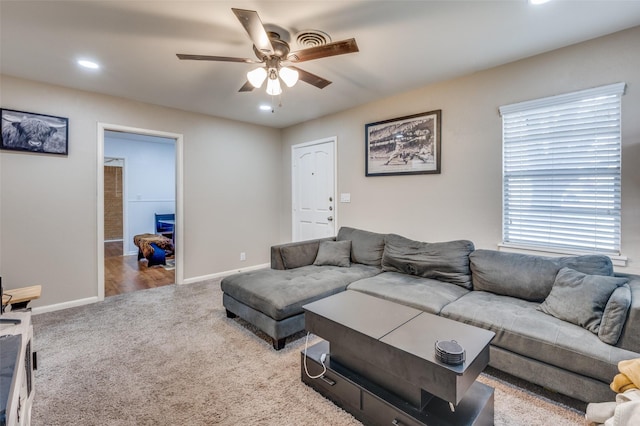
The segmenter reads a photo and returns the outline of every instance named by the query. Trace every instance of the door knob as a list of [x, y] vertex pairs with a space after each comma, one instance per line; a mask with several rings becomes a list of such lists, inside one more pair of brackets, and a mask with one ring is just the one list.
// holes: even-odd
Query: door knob
[[329, 221], [333, 221], [333, 216], [330, 216], [326, 219]]

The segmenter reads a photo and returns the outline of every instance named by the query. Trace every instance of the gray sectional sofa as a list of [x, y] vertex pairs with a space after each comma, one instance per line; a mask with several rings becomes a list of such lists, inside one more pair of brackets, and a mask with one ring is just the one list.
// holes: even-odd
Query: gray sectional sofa
[[497, 333], [490, 347], [491, 366], [544, 387], [586, 402], [611, 401], [614, 396], [608, 385], [617, 372], [617, 362], [640, 357], [640, 275], [615, 274], [610, 260], [607, 256], [592, 255], [555, 258], [476, 249], [471, 241], [432, 243], [414, 241], [395, 234], [380, 234], [343, 226], [336, 237], [278, 245], [271, 248], [271, 268], [232, 275], [222, 279], [223, 303], [229, 317], [239, 316], [272, 337], [274, 348], [282, 349], [286, 337], [304, 329], [303, 305], [342, 291], [359, 291], [492, 331]]

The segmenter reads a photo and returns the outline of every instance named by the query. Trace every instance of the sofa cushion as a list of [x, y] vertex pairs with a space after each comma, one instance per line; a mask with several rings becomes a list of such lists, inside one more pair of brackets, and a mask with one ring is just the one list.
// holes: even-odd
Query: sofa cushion
[[587, 274], [592, 275], [613, 276], [614, 274], [613, 265], [611, 260], [608, 256], [602, 255], [582, 255], [578, 256], [570, 256], [554, 258], [547, 258], [558, 265], [559, 269], [565, 267]]
[[384, 248], [384, 234], [380, 234], [348, 227], [341, 227], [338, 233], [336, 240], [340, 241], [345, 240], [351, 240], [351, 258], [352, 262], [373, 266], [380, 267]]
[[602, 342], [596, 335], [581, 327], [545, 314], [537, 310], [538, 303], [482, 291], [472, 291], [444, 307], [441, 312], [442, 316], [496, 332], [491, 344], [526, 357], [532, 357], [540, 361], [607, 383], [617, 374], [617, 363], [621, 360], [635, 358], [637, 354]]
[[348, 289], [361, 292], [399, 303], [438, 315], [443, 307], [470, 291], [460, 286], [427, 278], [393, 272], [384, 272], [373, 277], [359, 280], [349, 284]]
[[385, 244], [382, 261], [382, 267], [384, 271], [404, 273], [451, 283], [470, 289], [472, 285], [471, 280], [471, 272], [469, 266], [469, 255], [474, 249], [473, 242], [465, 240], [433, 243], [415, 241], [395, 234], [388, 234], [385, 239]]
[[473, 290], [487, 291], [497, 294], [516, 297], [531, 301], [542, 302], [550, 292], [558, 271], [563, 267], [568, 267], [587, 274], [598, 275], [613, 275], [613, 269], [611, 261], [607, 256], [595, 255], [575, 256], [554, 258], [540, 256], [479, 249], [470, 254], [470, 268], [472, 272]]
[[314, 262], [314, 265], [321, 266], [325, 265], [343, 267], [350, 267], [351, 245], [351, 240], [344, 240], [342, 241], [324, 241], [320, 243], [317, 256]]
[[318, 266], [312, 265], [286, 270], [262, 269], [235, 274], [224, 278], [221, 282], [221, 288], [223, 292], [240, 302], [276, 320], [281, 320], [303, 312], [302, 306], [316, 300], [345, 290], [348, 284], [359, 279], [370, 277], [380, 273], [380, 268], [357, 264], [353, 264], [350, 268], [345, 268], [333, 266]]
[[631, 290], [627, 283], [615, 289], [608, 301], [604, 311], [598, 332], [598, 336], [603, 342], [614, 345], [618, 342], [626, 320], [631, 303]]
[[313, 264], [314, 260], [316, 259], [319, 247], [319, 242], [296, 245], [283, 245], [280, 249], [283, 265], [285, 269], [292, 269]]
[[626, 278], [608, 277], [597, 275], [588, 275], [569, 268], [562, 268], [558, 273], [550, 293], [545, 300], [538, 308], [542, 312], [583, 327], [593, 333], [597, 334], [605, 307], [611, 295], [616, 288], [629, 282]]
[[473, 286], [474, 290], [491, 292], [496, 294], [516, 297], [530, 301], [543, 301], [550, 291], [559, 268], [554, 263], [543, 257], [489, 250], [477, 250], [470, 254], [470, 267], [472, 272]]

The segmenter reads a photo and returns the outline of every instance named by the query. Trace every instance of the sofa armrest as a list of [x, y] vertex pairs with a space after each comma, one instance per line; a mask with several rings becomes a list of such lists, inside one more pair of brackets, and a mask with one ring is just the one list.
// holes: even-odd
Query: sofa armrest
[[271, 247], [271, 268], [283, 270], [296, 268], [313, 264], [317, 255], [320, 242], [325, 241], [334, 241], [336, 237], [327, 237], [329, 238], [316, 239], [275, 245]]
[[629, 278], [629, 286], [631, 290], [631, 304], [626, 322], [625, 323], [621, 336], [616, 346], [638, 353], [640, 353], [640, 275], [619, 273], [615, 273], [616, 276], [625, 277]]

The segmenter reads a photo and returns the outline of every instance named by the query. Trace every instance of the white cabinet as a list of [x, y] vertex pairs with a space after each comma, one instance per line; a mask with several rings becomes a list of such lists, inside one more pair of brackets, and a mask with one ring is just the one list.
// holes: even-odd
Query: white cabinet
[[34, 396], [33, 379], [34, 358], [32, 352], [33, 330], [30, 311], [13, 311], [0, 316], [0, 426], [28, 426], [31, 422], [31, 410]]

